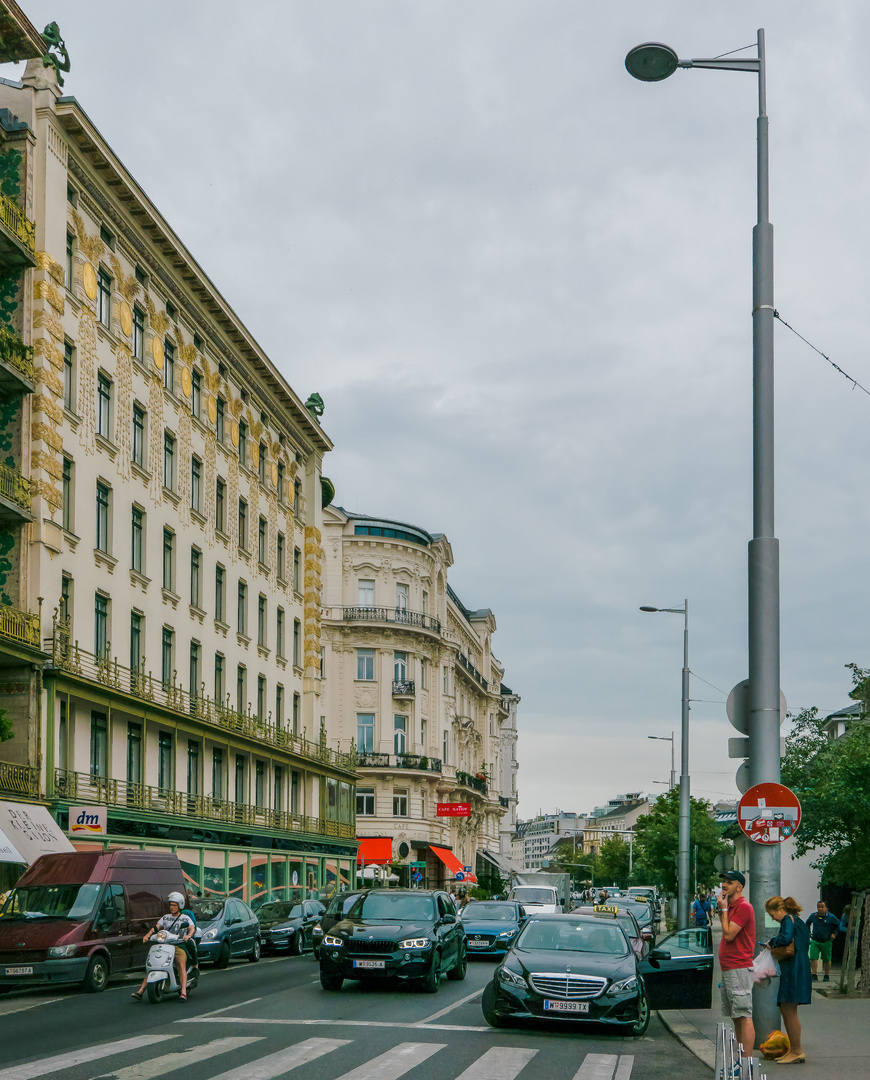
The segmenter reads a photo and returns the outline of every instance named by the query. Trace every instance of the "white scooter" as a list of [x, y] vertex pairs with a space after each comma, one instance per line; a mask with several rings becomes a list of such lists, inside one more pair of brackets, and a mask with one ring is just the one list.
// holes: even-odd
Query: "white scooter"
[[[160, 1003], [167, 994], [180, 994], [180, 987], [175, 968], [175, 954], [176, 942], [180, 943], [181, 938], [165, 931], [159, 931], [152, 937], [156, 943], [151, 945], [146, 962], [148, 1000], [153, 1004]], [[188, 963], [187, 968], [187, 996], [198, 984], [199, 968]]]

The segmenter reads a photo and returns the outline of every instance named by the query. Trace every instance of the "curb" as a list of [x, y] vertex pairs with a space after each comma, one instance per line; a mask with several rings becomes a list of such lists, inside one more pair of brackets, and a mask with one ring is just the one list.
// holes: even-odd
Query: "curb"
[[657, 1011], [658, 1018], [672, 1035], [697, 1058], [711, 1070], [715, 1071], [715, 1043], [708, 1038], [679, 1010]]

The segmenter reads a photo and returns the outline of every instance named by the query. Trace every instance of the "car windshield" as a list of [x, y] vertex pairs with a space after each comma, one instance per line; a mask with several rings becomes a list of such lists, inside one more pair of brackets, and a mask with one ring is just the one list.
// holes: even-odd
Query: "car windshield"
[[547, 904], [551, 905], [555, 903], [555, 898], [553, 890], [545, 888], [524, 887], [513, 889], [513, 898], [519, 902], [525, 904]]
[[563, 951], [625, 956], [627, 949], [625, 937], [617, 925], [594, 922], [578, 921], [568, 916], [565, 920], [553, 921], [535, 920], [526, 925], [517, 942], [517, 948], [532, 951]]
[[263, 905], [258, 909], [257, 914], [260, 920], [267, 919], [287, 919], [302, 918], [303, 914], [303, 909], [301, 904], [289, 902], [272, 902]]
[[226, 901], [221, 899], [205, 899], [199, 898], [193, 900], [191, 905], [198, 922], [208, 922], [213, 921], [219, 918], [223, 912]]
[[93, 913], [101, 886], [98, 882], [83, 884], [63, 884], [21, 887], [13, 890], [7, 899], [0, 914], [2, 919], [63, 919], [84, 920]]
[[498, 921], [515, 922], [517, 918], [516, 908], [512, 905], [497, 903], [473, 902], [466, 906], [461, 915], [463, 920], [478, 921]]
[[644, 903], [637, 903], [632, 902], [622, 905], [623, 909], [632, 913], [639, 922], [650, 921], [652, 917], [652, 912], [648, 904]]
[[388, 891], [366, 894], [356, 901], [350, 912], [351, 917], [372, 920], [397, 921], [402, 922], [410, 920], [429, 920], [433, 918], [433, 899], [427, 896], [391, 895]]

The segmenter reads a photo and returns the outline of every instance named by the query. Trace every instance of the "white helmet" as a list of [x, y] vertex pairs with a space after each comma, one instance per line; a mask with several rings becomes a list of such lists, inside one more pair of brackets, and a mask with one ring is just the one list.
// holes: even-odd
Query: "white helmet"
[[172, 892], [168, 894], [167, 901], [169, 903], [176, 903], [179, 907], [183, 907], [185, 900], [183, 894], [176, 892]]

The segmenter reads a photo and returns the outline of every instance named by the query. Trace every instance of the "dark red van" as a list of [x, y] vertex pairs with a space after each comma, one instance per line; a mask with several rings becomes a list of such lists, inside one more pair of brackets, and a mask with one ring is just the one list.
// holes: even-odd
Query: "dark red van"
[[80, 852], [44, 855], [35, 861], [17, 883], [0, 911], [0, 987], [82, 982], [89, 992], [104, 991], [110, 974], [144, 967], [147, 948], [142, 939], [146, 931], [167, 910], [166, 897], [170, 891], [186, 892], [182, 870], [175, 853], [121, 849], [108, 852]]

